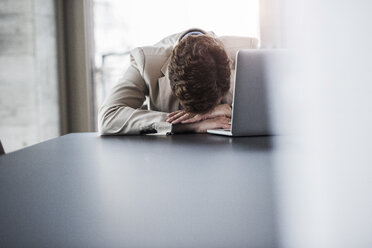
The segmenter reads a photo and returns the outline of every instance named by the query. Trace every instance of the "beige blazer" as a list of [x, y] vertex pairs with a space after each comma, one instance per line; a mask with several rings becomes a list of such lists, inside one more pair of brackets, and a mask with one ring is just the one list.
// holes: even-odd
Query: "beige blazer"
[[[130, 54], [131, 64], [119, 82], [112, 90], [105, 100], [99, 111], [98, 118], [98, 124], [100, 135], [130, 135], [152, 133], [166, 134], [171, 132], [172, 127], [170, 123], [166, 122], [167, 114], [179, 110], [179, 102], [172, 92], [168, 76], [168, 66], [172, 50], [183, 36], [190, 31], [197, 30], [215, 36], [213, 32], [208, 32], [198, 29], [191, 29], [183, 32], [169, 36], [165, 38], [153, 46], [141, 47], [133, 49]], [[229, 56], [232, 61], [231, 65], [232, 73], [230, 90], [223, 100], [224, 103], [231, 103], [234, 78], [234, 74], [236, 52], [241, 49], [257, 48], [258, 40], [254, 38], [230, 36], [217, 37], [222, 41]], [[145, 104], [148, 106], [144, 109]]]

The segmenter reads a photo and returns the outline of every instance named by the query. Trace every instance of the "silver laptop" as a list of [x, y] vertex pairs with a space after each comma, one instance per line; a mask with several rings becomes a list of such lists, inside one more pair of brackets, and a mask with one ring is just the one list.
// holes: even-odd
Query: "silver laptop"
[[234, 87], [232, 109], [231, 130], [218, 129], [212, 130], [207, 130], [207, 133], [231, 136], [250, 136], [273, 135], [272, 124], [271, 126], [270, 120], [271, 112], [269, 100], [270, 85], [268, 77], [274, 65], [279, 62], [279, 58], [283, 52], [279, 50], [255, 50], [242, 50], [238, 51], [236, 59], [235, 82]]

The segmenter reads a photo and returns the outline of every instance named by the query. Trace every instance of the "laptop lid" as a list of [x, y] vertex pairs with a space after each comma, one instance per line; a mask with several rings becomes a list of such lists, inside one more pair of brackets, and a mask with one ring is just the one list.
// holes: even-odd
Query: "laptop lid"
[[232, 119], [232, 129], [231, 131], [233, 136], [247, 136], [270, 135], [274, 134], [272, 128], [270, 117], [272, 113], [270, 102], [270, 84], [269, 75], [277, 63], [282, 51], [278, 50], [255, 50], [242, 50], [238, 51], [236, 60], [235, 81], [233, 98]]

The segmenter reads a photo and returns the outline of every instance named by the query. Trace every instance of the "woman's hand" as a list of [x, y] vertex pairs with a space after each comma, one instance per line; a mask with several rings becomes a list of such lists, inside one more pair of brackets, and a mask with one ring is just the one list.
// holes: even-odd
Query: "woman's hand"
[[168, 117], [167, 122], [174, 124], [183, 123], [181, 124], [186, 124], [198, 122], [209, 119], [219, 117], [226, 117], [231, 118], [231, 106], [228, 104], [220, 104], [206, 114], [201, 114], [189, 113], [183, 110], [176, 111], [169, 114], [168, 113]]

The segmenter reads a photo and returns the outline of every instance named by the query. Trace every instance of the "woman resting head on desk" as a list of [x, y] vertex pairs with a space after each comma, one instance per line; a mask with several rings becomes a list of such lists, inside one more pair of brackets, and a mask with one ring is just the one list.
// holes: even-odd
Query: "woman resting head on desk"
[[229, 129], [230, 127], [233, 75], [236, 52], [242, 48], [257, 48], [257, 40], [253, 38], [228, 36], [216, 37], [213, 32], [208, 32], [198, 29], [192, 29], [184, 32], [167, 37], [153, 46], [135, 48], [131, 52], [131, 65], [120, 81], [113, 89], [104, 102], [99, 111], [99, 128], [101, 135], [129, 135], [155, 133], [164, 134], [187, 132], [203, 133], [208, 129]]

